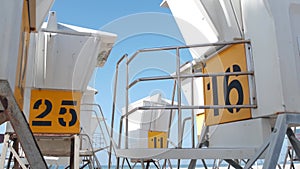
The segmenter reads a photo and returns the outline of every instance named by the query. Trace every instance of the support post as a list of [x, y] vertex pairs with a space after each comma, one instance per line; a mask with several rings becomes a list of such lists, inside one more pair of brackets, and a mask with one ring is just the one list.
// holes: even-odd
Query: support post
[[245, 169], [250, 169], [255, 162], [265, 151], [268, 147], [270, 143], [270, 139], [272, 138], [269, 138], [260, 148], [255, 154], [247, 163], [244, 168]]
[[4, 137], [3, 145], [2, 149], [1, 158], [0, 165], [0, 169], [4, 169], [6, 156], [7, 155], [8, 145], [10, 143], [8, 143], [10, 135], [9, 134], [5, 134]]
[[141, 160], [141, 165], [142, 169], [145, 169], [144, 163], [144, 159]]
[[74, 135], [71, 142], [70, 164], [70, 169], [78, 169], [79, 167], [80, 160], [79, 162], [80, 155], [79, 153], [80, 147], [80, 139], [78, 135]]
[[287, 130], [287, 114], [282, 114], [278, 115], [275, 126], [271, 135], [270, 143], [266, 157], [263, 167], [263, 169], [275, 169], [276, 167], [282, 146], [285, 134]]
[[231, 159], [225, 159], [225, 161], [236, 169], [243, 169], [238, 163]]
[[17, 138], [14, 138], [13, 141], [12, 149], [14, 150], [10, 150], [13, 152], [15, 158], [14, 159], [14, 168], [20, 168], [21, 164], [19, 164], [19, 159], [18, 161], [19, 153], [19, 142]]
[[296, 137], [294, 133], [291, 128], [288, 128], [287, 131], [287, 135], [291, 144], [292, 144], [293, 149], [294, 149], [296, 154], [299, 159], [300, 155], [300, 142]]

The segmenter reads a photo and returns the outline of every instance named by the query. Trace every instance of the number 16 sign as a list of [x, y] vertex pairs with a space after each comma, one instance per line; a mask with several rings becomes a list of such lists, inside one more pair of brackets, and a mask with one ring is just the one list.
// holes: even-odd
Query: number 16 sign
[[[208, 77], [203, 78], [204, 85], [204, 99], [205, 105], [226, 105], [230, 106], [239, 105], [248, 105], [250, 101], [249, 96], [249, 87], [248, 76], [242, 75], [234, 76], [228, 76]], [[239, 72], [247, 72], [247, 62], [245, 48], [245, 44], [237, 44], [229, 47], [223, 50], [217, 54], [207, 59], [205, 67], [203, 73], [217, 73], [224, 72], [222, 73]], [[251, 118], [251, 110], [248, 108], [244, 109], [238, 108], [229, 108], [225, 109], [205, 109], [205, 119], [206, 125], [212, 125], [242, 120]]]
[[30, 126], [33, 133], [40, 133], [63, 134], [72, 134], [79, 133], [80, 127], [79, 121], [80, 113], [79, 115], [80, 109], [80, 102], [82, 94], [79, 92], [60, 90], [33, 89], [31, 92], [30, 110], [29, 121]]

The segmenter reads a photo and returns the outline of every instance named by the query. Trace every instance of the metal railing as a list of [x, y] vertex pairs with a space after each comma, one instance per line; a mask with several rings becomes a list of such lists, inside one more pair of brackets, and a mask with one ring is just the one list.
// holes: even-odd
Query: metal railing
[[[107, 146], [105, 135], [105, 132], [108, 132], [106, 133], [109, 138], [110, 143], [109, 146], [103, 147], [98, 148], [100, 149], [93, 150], [93, 152], [101, 151], [109, 148], [109, 159], [111, 160], [112, 150], [116, 155], [116, 148], [117, 148], [116, 144], [113, 139], [113, 131], [112, 129], [110, 134], [109, 132], [109, 128], [105, 120], [103, 112], [101, 106], [98, 104], [94, 104], [84, 103], [80, 105], [87, 106], [89, 106], [96, 107], [98, 110], [100, 114], [100, 118], [96, 110], [92, 109], [83, 109], [80, 111], [88, 111], [93, 112], [96, 117], [97, 121], [97, 122], [101, 131], [102, 136], [104, 137], [104, 141]], [[109, 168], [111, 167], [111, 162], [110, 160], [108, 169]], [[104, 125], [104, 130], [102, 127], [101, 123], [105, 124]]]
[[[83, 111], [89, 111], [94, 112], [95, 115], [100, 128], [103, 133], [103, 136], [104, 134], [105, 136], [104, 131], [106, 131], [108, 136], [111, 143], [110, 144], [112, 147], [114, 152], [115, 152], [116, 146], [115, 142], [113, 140], [112, 134], [109, 133], [109, 128], [104, 118], [104, 116], [101, 106], [98, 104], [91, 104], [85, 103], [80, 105], [88, 106], [92, 106], [96, 107], [99, 111], [100, 115], [100, 118], [98, 115], [96, 111], [92, 109], [88, 109]], [[103, 123], [105, 128], [103, 129], [101, 125], [101, 122], [104, 122]], [[104, 119], [101, 121], [100, 121], [100, 119]]]
[[[182, 110], [187, 109], [192, 110], [192, 118], [191, 116], [192, 124], [191, 126], [192, 130], [193, 147], [195, 146], [194, 141], [194, 134], [195, 130], [193, 129], [194, 119], [194, 109], [218, 109], [241, 108], [256, 108], [255, 103], [251, 104], [243, 105], [194, 105], [194, 97], [192, 93], [192, 104], [191, 106], [182, 105], [181, 90], [181, 81], [184, 79], [192, 79], [191, 91], [194, 92], [193, 79], [198, 78], [213, 77], [211, 78], [230, 76], [254, 76], [254, 70], [243, 72], [236, 72], [214, 73], [205, 74], [201, 73], [187, 74], [181, 74], [180, 53], [180, 49], [187, 49], [203, 47], [219, 46], [223, 46], [237, 44], [243, 44], [247, 43], [250, 44], [250, 40], [239, 40], [237, 41], [225, 42], [191, 45], [172, 47], [155, 48], [138, 50], [129, 58], [127, 54], [126, 54], [117, 62], [116, 69], [114, 86], [114, 90], [112, 110], [111, 133], [113, 133], [116, 105], [117, 90], [119, 71], [119, 66], [122, 62], [126, 61], [126, 87], [125, 96], [126, 94], [125, 103], [125, 114], [122, 115], [120, 122], [118, 148], [121, 148], [121, 142], [123, 121], [125, 117], [125, 149], [128, 149], [128, 116], [138, 110], [170, 110], [171, 116], [173, 110], [177, 110], [178, 114], [178, 148], [182, 148], [182, 138], [183, 133], [182, 128]], [[141, 53], [160, 51], [169, 51], [174, 49], [176, 52], [176, 75], [163, 76], [147, 77], [139, 78], [129, 83], [129, 66], [132, 61]], [[177, 105], [174, 105], [174, 100], [175, 90], [173, 92], [172, 105], [162, 106], [143, 106], [132, 108], [134, 109], [129, 110], [129, 89], [141, 82], [152, 81], [157, 81], [159, 80], [174, 80], [174, 89], [176, 89], [177, 97]], [[111, 160], [111, 156], [109, 160], [109, 164]], [[118, 166], [118, 160], [117, 163]]]

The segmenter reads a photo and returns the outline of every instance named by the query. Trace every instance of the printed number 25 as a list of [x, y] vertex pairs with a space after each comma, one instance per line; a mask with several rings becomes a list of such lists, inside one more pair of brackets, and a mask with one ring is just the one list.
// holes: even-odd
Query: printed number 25
[[[37, 119], [41, 119], [32, 121], [32, 126], [52, 126], [52, 121], [47, 121], [41, 120], [50, 114], [52, 110], [52, 104], [50, 100], [45, 99], [44, 103], [46, 107], [46, 108], [42, 113], [35, 117]], [[60, 107], [59, 115], [65, 115], [67, 112], [67, 108], [65, 107], [71, 106], [75, 106], [77, 105], [77, 101], [63, 100], [61, 104], [61, 109]], [[75, 125], [77, 121], [77, 114], [74, 108], [68, 108], [69, 112], [70, 113], [72, 118], [71, 119], [68, 124], [70, 127]], [[34, 110], [38, 110], [42, 104], [42, 99], [40, 99], [36, 101], [33, 107]], [[58, 121], [61, 126], [66, 127], [67, 125], [63, 117], [59, 117], [61, 118], [58, 118]]]
[[[63, 106], [60, 109], [59, 115], [64, 115], [68, 112], [67, 111], [66, 107], [69, 106], [76, 106], [77, 104], [77, 102], [75, 101], [71, 101], [63, 100], [61, 105]], [[76, 111], [72, 108], [68, 108], [69, 112], [71, 115], [72, 117], [70, 122], [69, 120], [69, 126], [74, 126], [77, 120], [77, 115]], [[58, 118], [58, 119], [60, 125], [65, 127], [67, 126], [65, 121], [64, 118]]]

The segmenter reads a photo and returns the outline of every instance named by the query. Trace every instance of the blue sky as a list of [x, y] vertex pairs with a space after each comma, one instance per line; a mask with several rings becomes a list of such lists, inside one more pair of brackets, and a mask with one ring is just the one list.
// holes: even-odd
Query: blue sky
[[[184, 42], [173, 17], [169, 9], [160, 7], [161, 0], [131, 0], [127, 1], [115, 0], [104, 1], [94, 0], [57, 0], [54, 4], [52, 10], [57, 12], [57, 21], [60, 22], [83, 27], [105, 31], [117, 34], [118, 38], [105, 66], [101, 68], [97, 68], [94, 75], [91, 80], [90, 84], [100, 92], [96, 96], [96, 102], [101, 105], [108, 124], [110, 125], [112, 106], [115, 67], [118, 60], [127, 52], [130, 56], [137, 50], [145, 48], [184, 45]], [[175, 57], [174, 52], [155, 52], [157, 53], [146, 54], [142, 55], [138, 60], [134, 62], [130, 72], [130, 78], [131, 80], [151, 74], [160, 75], [168, 75], [175, 72]], [[160, 93], [165, 97], [171, 99], [173, 81], [165, 81], [163, 82], [157, 82], [146, 84], [139, 84], [130, 91], [130, 100], [131, 102], [156, 93]], [[125, 85], [124, 63], [120, 67], [119, 85], [117, 99], [117, 113], [119, 114], [125, 103], [124, 91]], [[183, 51], [184, 55], [182, 62], [192, 59], [187, 51]], [[115, 126], [119, 119], [117, 117]], [[101, 160], [106, 164], [105, 160]]]
[[105, 1], [101, 0], [84, 0], [86, 1], [78, 0], [56, 0], [53, 6], [52, 10], [59, 12], [57, 16], [59, 21], [80, 26], [87, 27], [95, 29], [99, 29], [102, 26], [108, 24], [108, 23], [125, 16], [132, 14], [147, 12], [153, 12], [170, 13], [169, 9], [160, 7], [161, 0], [128, 0], [130, 1], [114, 0]]
[[[54, 4], [52, 10], [57, 12], [57, 18], [58, 22], [105, 31], [114, 33], [118, 35], [117, 41], [105, 66], [102, 68], [97, 69], [95, 75], [92, 80], [93, 86], [100, 92], [96, 97], [97, 103], [101, 104], [109, 123], [110, 118], [112, 103], [113, 75], [114, 77], [115, 67], [116, 63], [121, 56], [126, 53], [131, 54], [139, 49], [146, 48], [165, 46], [183, 45], [184, 43], [180, 33], [169, 9], [160, 7], [161, 0], [138, 0], [122, 1], [112, 0], [108, 1], [90, 0], [83, 1], [77, 0], [57, 0]], [[140, 94], [132, 96], [134, 101], [145, 96], [145, 95]], [[141, 71], [146, 72], [143, 70], [138, 70], [138, 72], [134, 72], [133, 75], [140, 74]], [[173, 72], [167, 67], [169, 73]], [[164, 71], [162, 75], [168, 74]], [[122, 107], [123, 103], [120, 103], [120, 107]], [[188, 55], [185, 59], [189, 59]]]

